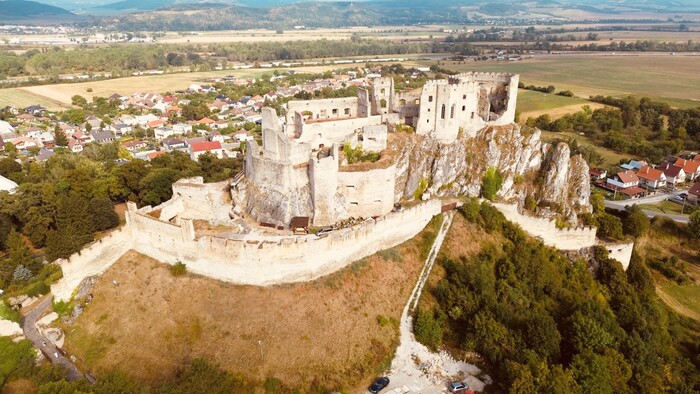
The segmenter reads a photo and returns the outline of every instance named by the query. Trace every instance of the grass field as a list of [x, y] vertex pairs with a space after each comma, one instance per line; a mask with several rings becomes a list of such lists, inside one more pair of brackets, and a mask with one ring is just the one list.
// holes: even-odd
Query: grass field
[[[195, 275], [174, 277], [166, 265], [134, 252], [129, 252], [104, 274], [92, 291], [94, 298], [74, 324], [66, 327], [66, 349], [77, 356], [79, 368], [100, 374], [117, 368], [147, 382], [156, 383], [168, 381], [189, 359], [203, 357], [253, 382], [275, 377], [287, 385], [302, 388], [305, 393], [313, 381], [330, 390], [343, 388], [348, 392], [358, 392], [387, 367], [398, 339], [398, 323], [404, 305], [415, 283], [422, 264], [421, 251], [431, 241], [434, 230], [430, 226], [415, 238], [399, 246], [361, 260], [343, 270], [312, 282], [268, 287], [238, 286]], [[264, 356], [261, 361], [258, 339], [263, 341]]]
[[647, 96], [659, 101], [667, 102], [673, 106], [686, 108], [700, 106], [700, 75], [697, 71], [700, 63], [700, 56], [644, 55], [616, 56], [609, 54], [597, 56], [582, 56], [564, 55], [556, 57], [529, 59], [517, 62], [477, 62], [469, 61], [464, 64], [453, 64], [447, 63], [445, 67], [459, 71], [479, 71], [519, 73], [521, 82], [541, 86], [554, 85], [558, 90], [571, 90], [579, 97], [587, 98], [592, 95], [627, 96], [625, 95]]
[[592, 146], [603, 157], [604, 161], [601, 167], [612, 167], [618, 165], [621, 159], [629, 159], [630, 156], [608, 149], [604, 147], [598, 146], [585, 136], [580, 135], [573, 132], [558, 132], [542, 131], [542, 140], [547, 141], [551, 141], [555, 139], [567, 139], [572, 138], [578, 141], [578, 144]]
[[671, 214], [684, 214], [688, 215], [698, 208], [687, 205], [684, 207], [680, 204], [670, 201], [662, 201], [662, 202], [651, 204], [643, 204], [639, 205], [640, 208], [653, 211]]
[[544, 114], [549, 114], [552, 119], [556, 119], [564, 115], [574, 113], [580, 111], [585, 104], [594, 109], [604, 106], [598, 103], [594, 103], [578, 97], [567, 97], [554, 94], [548, 94], [536, 91], [520, 89], [518, 93], [517, 104], [517, 109], [520, 113], [520, 120], [522, 124], [530, 117], [535, 118]]

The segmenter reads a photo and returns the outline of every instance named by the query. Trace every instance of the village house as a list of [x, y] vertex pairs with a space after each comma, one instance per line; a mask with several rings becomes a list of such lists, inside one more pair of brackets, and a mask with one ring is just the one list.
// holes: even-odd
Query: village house
[[665, 187], [667, 182], [665, 174], [661, 170], [655, 169], [647, 165], [640, 168], [636, 174], [640, 181], [640, 185], [646, 187], [647, 189], [651, 189], [655, 190], [659, 188]]
[[607, 176], [607, 171], [602, 169], [590, 169], [589, 171], [589, 175], [591, 179], [592, 182], [597, 182], [595, 181], [604, 180]]
[[691, 187], [688, 192], [687, 202], [688, 201], [696, 204], [700, 204], [700, 182], [695, 182]]
[[675, 165], [682, 168], [686, 175], [688, 181], [693, 181], [700, 176], [700, 160], [697, 161], [678, 158], [675, 163]]
[[659, 170], [663, 171], [666, 177], [668, 184], [675, 186], [678, 186], [686, 181], [686, 175], [682, 167], [680, 167], [668, 162], [664, 162], [657, 167]]
[[114, 140], [114, 135], [110, 132], [112, 131], [101, 131], [103, 132], [91, 133], [91, 135], [92, 139], [96, 142], [100, 144], [113, 142]]
[[192, 125], [185, 123], [177, 123], [179, 124], [174, 124], [172, 127], [174, 131], [178, 134], [185, 135], [183, 134], [191, 133], [193, 129]]
[[643, 166], [647, 166], [649, 164], [645, 161], [641, 161], [631, 160], [629, 163], [620, 165], [620, 167], [626, 170], [637, 170], [643, 167]]
[[186, 148], [186, 144], [184, 140], [174, 138], [170, 138], [165, 140], [162, 142], [163, 147], [167, 149], [167, 150], [182, 149]]
[[606, 182], [608, 186], [614, 189], [621, 189], [633, 187], [639, 185], [639, 179], [635, 173], [631, 170], [627, 170], [623, 172], [619, 172], [611, 177], [607, 178]]
[[132, 130], [131, 126], [128, 125], [124, 123], [117, 123], [109, 126], [108, 129], [114, 133], [116, 137], [120, 137], [127, 133], [131, 132]]
[[148, 144], [144, 141], [138, 140], [134, 140], [132, 141], [128, 141], [122, 142], [122, 146], [124, 146], [128, 151], [133, 153], [139, 150], [145, 148]]
[[83, 151], [83, 147], [81, 143], [78, 140], [74, 139], [69, 139], [68, 147], [71, 152], [75, 153], [79, 153]]
[[200, 155], [207, 153], [211, 153], [219, 158], [223, 158], [223, 149], [220, 142], [216, 141], [206, 141], [204, 142], [199, 142], [191, 144], [189, 148], [190, 156], [192, 160], [196, 161]]
[[162, 140], [171, 136], [178, 134], [173, 128], [167, 127], [158, 127], [154, 129], [154, 138], [157, 140]]

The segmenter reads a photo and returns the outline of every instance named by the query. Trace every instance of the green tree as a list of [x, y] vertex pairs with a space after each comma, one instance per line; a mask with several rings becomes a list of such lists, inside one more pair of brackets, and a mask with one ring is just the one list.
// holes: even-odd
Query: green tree
[[435, 350], [441, 346], [442, 342], [442, 329], [439, 320], [435, 318], [433, 310], [419, 310], [414, 325], [414, 330], [416, 335], [416, 339], [430, 348]]
[[646, 214], [644, 214], [640, 208], [635, 204], [627, 207], [627, 217], [623, 221], [623, 229], [625, 234], [629, 234], [635, 237], [639, 237], [647, 233], [650, 227], [650, 221]]
[[698, 240], [700, 239], [700, 210], [696, 210], [696, 211], [689, 215], [688, 229], [691, 239]]
[[499, 170], [489, 167], [486, 172], [483, 178], [482, 183], [482, 188], [481, 193], [483, 197], [489, 200], [493, 200], [498, 192], [501, 188], [503, 183], [503, 177]]
[[53, 133], [55, 145], [61, 147], [67, 147], [69, 143], [68, 139], [63, 131], [57, 126], [56, 126]]
[[618, 240], [623, 240], [622, 224], [619, 218], [613, 215], [604, 212], [596, 216], [599, 224], [596, 235], [600, 238], [606, 238], [604, 237], [612, 238]]
[[102, 231], [113, 228], [119, 225], [119, 217], [114, 208], [114, 206], [109, 198], [93, 198], [90, 202], [88, 210], [92, 219], [93, 225], [93, 229], [96, 231]]

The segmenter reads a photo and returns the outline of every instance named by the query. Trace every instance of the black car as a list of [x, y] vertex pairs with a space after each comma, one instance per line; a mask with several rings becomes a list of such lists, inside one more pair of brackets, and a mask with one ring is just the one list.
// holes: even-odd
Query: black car
[[378, 393], [379, 392], [386, 387], [387, 387], [390, 381], [388, 377], [381, 377], [377, 379], [376, 379], [373, 384], [369, 387], [369, 391], [374, 394]]

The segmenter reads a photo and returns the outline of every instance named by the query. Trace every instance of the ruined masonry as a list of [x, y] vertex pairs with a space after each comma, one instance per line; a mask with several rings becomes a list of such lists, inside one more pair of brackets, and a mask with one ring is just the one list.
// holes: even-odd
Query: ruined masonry
[[[66, 301], [84, 278], [101, 274], [130, 248], [170, 265], [181, 260], [190, 272], [234, 283], [264, 285], [311, 280], [345, 267], [353, 261], [405, 242], [418, 234], [443, 207], [440, 197], [479, 196], [483, 175], [489, 167], [498, 169], [505, 178], [498, 196], [512, 205], [496, 205], [503, 213], [549, 245], [568, 250], [577, 250], [595, 245], [595, 228], [558, 230], [550, 219], [525, 216], [518, 209], [526, 195], [537, 195], [538, 201], [557, 206], [573, 224], [579, 213], [590, 212], [588, 166], [579, 156], [571, 157], [566, 144], [551, 147], [541, 142], [539, 130], [523, 130], [514, 122], [518, 75], [470, 73], [430, 82], [413, 92], [395, 92], [392, 78], [376, 78], [368, 89], [359, 89], [357, 97], [288, 102], [286, 116], [280, 117], [272, 108], [263, 108], [262, 147], [252, 140], [247, 143], [244, 171], [229, 181], [205, 184], [201, 178], [183, 179], [173, 185], [173, 198], [158, 206], [138, 208], [132, 203], [128, 203], [127, 225], [60, 262], [65, 276], [51, 288], [57, 299]], [[335, 226], [333, 231], [323, 236], [293, 233], [289, 223], [302, 217], [313, 227]], [[377, 161], [350, 164], [342, 151], [350, 147], [381, 154]], [[529, 176], [546, 180], [534, 190], [521, 181]], [[628, 246], [618, 246], [614, 251], [627, 263]], [[404, 203], [403, 209], [396, 209], [395, 203]]]

